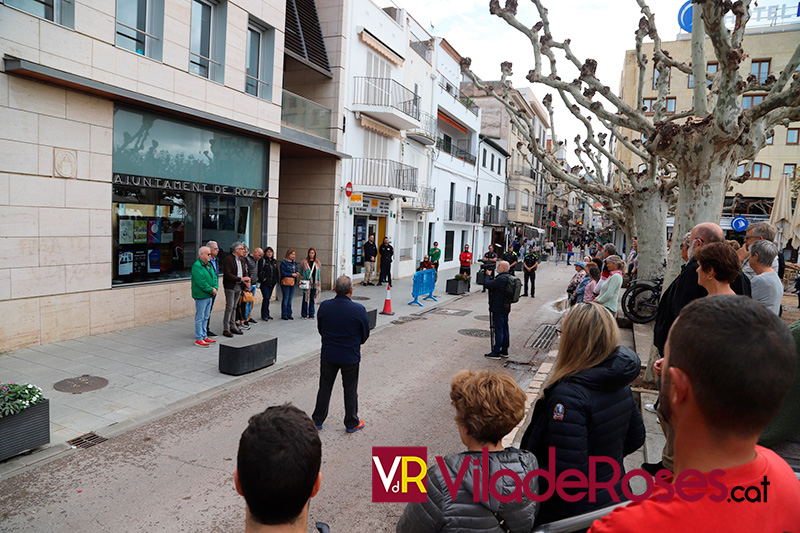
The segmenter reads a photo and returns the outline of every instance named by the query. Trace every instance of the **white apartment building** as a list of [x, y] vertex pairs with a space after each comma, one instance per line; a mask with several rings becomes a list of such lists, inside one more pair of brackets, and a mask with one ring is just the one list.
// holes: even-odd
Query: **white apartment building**
[[508, 230], [508, 213], [505, 208], [507, 189], [507, 168], [510, 155], [497, 141], [481, 134], [478, 148], [479, 166], [478, 191], [475, 204], [482, 210], [482, 229], [478, 232], [475, 244], [475, 259], [479, 259], [487, 251], [490, 244], [505, 246], [506, 234]]
[[274, 248], [279, 258], [292, 246], [302, 256], [309, 245], [318, 248], [326, 286], [334, 279], [334, 213], [339, 200], [344, 52], [343, 0], [122, 0], [101, 2], [78, 0], [1, 0], [0, 15], [0, 227], [8, 255], [0, 268], [0, 351], [190, 316], [194, 311], [188, 278], [200, 244], [216, 239], [224, 255], [234, 240]]

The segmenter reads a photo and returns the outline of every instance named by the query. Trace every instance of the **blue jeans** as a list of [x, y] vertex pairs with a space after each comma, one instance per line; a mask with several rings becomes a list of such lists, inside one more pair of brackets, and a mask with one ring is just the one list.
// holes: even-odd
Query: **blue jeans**
[[301, 310], [301, 315], [304, 319], [306, 316], [313, 318], [315, 314], [315, 297], [317, 292], [316, 287], [308, 290], [303, 291], [303, 300]]
[[[253, 306], [253, 302], [246, 302], [245, 305], [244, 316], [245, 320], [246, 318], [251, 316], [251, 311]], [[257, 284], [252, 284], [251, 287], [250, 291], [254, 296], [259, 285]]]
[[274, 287], [275, 286], [268, 286], [262, 283], [260, 287], [263, 299], [261, 307], [261, 316], [262, 320], [270, 319], [269, 308], [269, 303]]
[[295, 286], [289, 286], [281, 285], [282, 298], [281, 305], [281, 318], [284, 319], [292, 318], [292, 306], [291, 302], [295, 288]]
[[196, 340], [205, 340], [208, 336], [208, 322], [212, 305], [213, 299], [210, 297], [203, 299], [195, 299], [196, 306], [195, 325], [195, 334]]
[[508, 352], [510, 337], [509, 331], [508, 314], [506, 313], [491, 313], [492, 319], [494, 340], [492, 348], [492, 353], [497, 354], [507, 354]]

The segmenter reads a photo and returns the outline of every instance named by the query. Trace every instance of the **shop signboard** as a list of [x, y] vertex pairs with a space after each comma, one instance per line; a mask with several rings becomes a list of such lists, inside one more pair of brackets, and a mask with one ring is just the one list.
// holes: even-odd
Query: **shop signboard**
[[115, 173], [113, 176], [113, 184], [119, 185], [152, 188], [157, 189], [222, 195], [255, 198], [263, 199], [268, 197], [268, 192], [264, 190], [221, 185], [208, 184], [189, 181], [122, 174]]
[[[381, 216], [389, 216], [390, 212], [390, 201], [386, 199], [375, 198], [364, 196], [360, 206], [354, 206], [356, 213], [364, 213]], [[351, 199], [356, 195], [354, 194]]]

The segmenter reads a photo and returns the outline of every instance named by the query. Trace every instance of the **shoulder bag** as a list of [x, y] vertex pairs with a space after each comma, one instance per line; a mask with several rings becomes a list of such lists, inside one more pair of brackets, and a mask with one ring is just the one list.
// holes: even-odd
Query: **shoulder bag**
[[294, 286], [295, 284], [295, 278], [291, 276], [287, 276], [289, 277], [283, 277], [281, 280], [281, 285], [286, 286]]

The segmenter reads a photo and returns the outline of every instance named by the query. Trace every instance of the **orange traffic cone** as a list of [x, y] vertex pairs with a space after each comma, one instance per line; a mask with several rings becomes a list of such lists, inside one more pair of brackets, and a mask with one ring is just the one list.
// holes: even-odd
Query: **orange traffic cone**
[[391, 288], [390, 284], [387, 288], [387, 293], [383, 310], [380, 314], [385, 315], [395, 315], [392, 311], [391, 302]]

